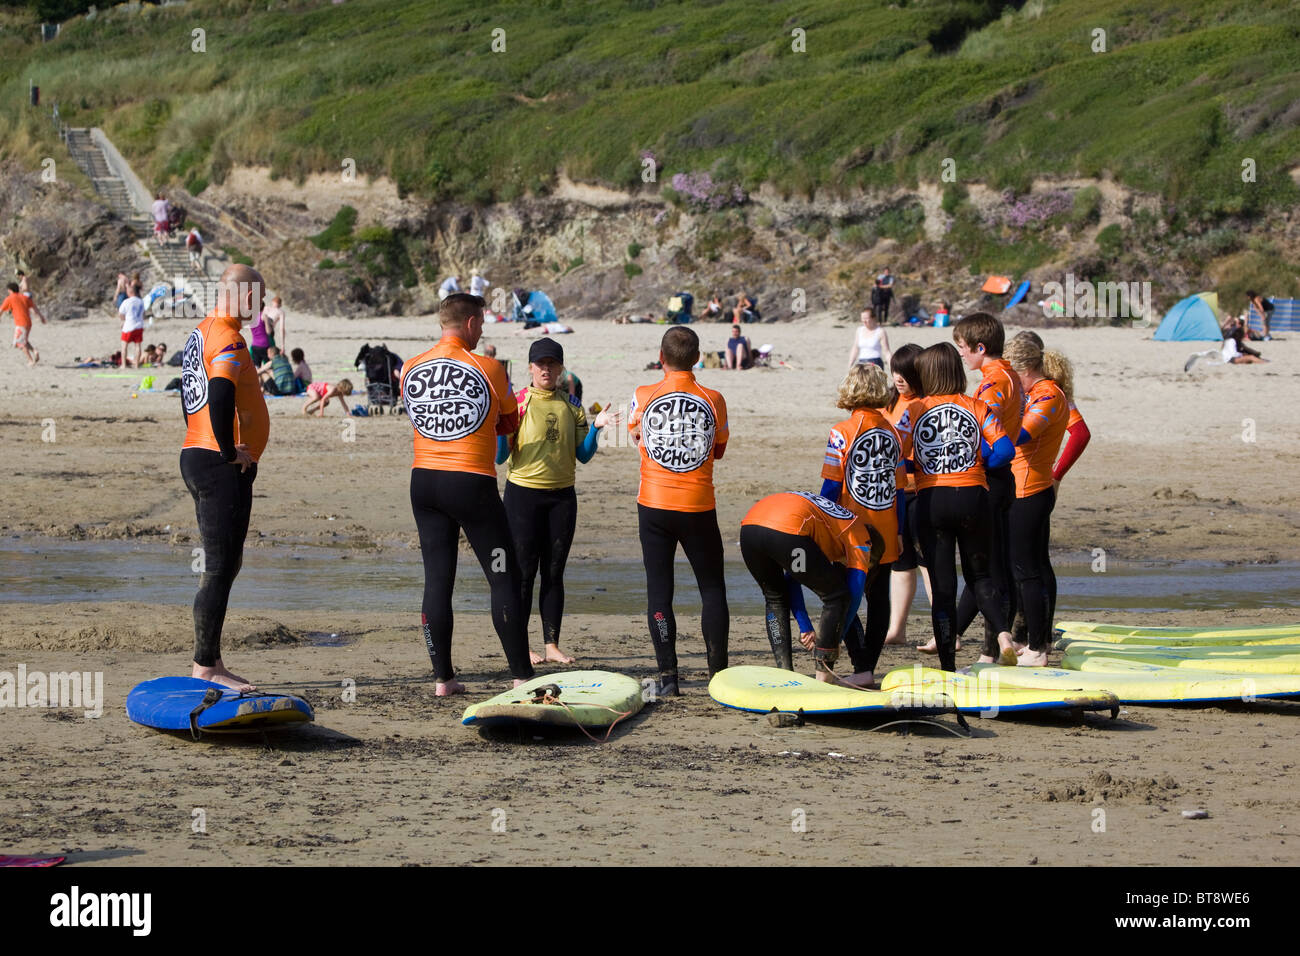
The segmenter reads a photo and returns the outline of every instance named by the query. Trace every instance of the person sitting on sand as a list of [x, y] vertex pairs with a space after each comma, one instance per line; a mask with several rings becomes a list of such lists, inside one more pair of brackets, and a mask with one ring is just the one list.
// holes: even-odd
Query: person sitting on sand
[[343, 379], [334, 385], [324, 382], [314, 382], [309, 385], [306, 390], [310, 397], [302, 409], [303, 414], [310, 414], [315, 413], [317, 417], [323, 417], [325, 409], [332, 399], [337, 399], [343, 407], [345, 415], [352, 413], [344, 397], [352, 394], [353, 386], [349, 379]]
[[1263, 358], [1261, 353], [1246, 345], [1245, 338], [1247, 330], [1244, 322], [1239, 317], [1230, 317], [1221, 329], [1224, 339], [1222, 347], [1223, 362], [1230, 364], [1247, 364], [1266, 363], [1269, 361]]
[[740, 325], [732, 325], [731, 334], [726, 344], [726, 368], [734, 370], [751, 368], [753, 363], [752, 347], [748, 338], [742, 336]]
[[312, 381], [312, 373], [310, 367], [306, 361], [304, 351], [300, 348], [295, 348], [290, 352], [295, 380], [295, 393], [302, 393]]
[[715, 293], [711, 297], [702, 314], [702, 319], [712, 321], [722, 321], [724, 318], [724, 307], [719, 296]]
[[297, 393], [292, 363], [275, 345], [268, 348], [268, 361], [258, 371], [264, 392], [273, 396], [289, 396]]

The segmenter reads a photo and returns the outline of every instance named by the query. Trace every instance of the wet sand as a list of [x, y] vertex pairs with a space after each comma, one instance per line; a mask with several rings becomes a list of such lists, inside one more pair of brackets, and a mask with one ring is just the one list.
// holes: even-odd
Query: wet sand
[[[762, 717], [722, 709], [708, 699], [697, 617], [679, 616], [685, 696], [649, 707], [601, 745], [573, 735], [484, 734], [458, 724], [465, 704], [507, 688], [504, 661], [486, 615], [459, 613], [454, 654], [469, 697], [436, 700], [417, 627], [419, 593], [343, 614], [233, 607], [226, 632], [227, 662], [262, 683], [300, 691], [316, 708], [316, 725], [241, 741], [155, 733], [125, 720], [124, 696], [140, 680], [189, 670], [189, 606], [130, 603], [0, 604], [0, 670], [103, 672], [103, 716], [89, 721], [77, 710], [0, 709], [6, 772], [0, 780], [0, 849], [15, 853], [69, 853], [73, 862], [127, 864], [643, 862], [1295, 864], [1300, 857], [1288, 835], [1299, 703], [1126, 709], [1119, 718], [1057, 715], [972, 721], [973, 738], [953, 737], [956, 720], [875, 730], [878, 720], [774, 729]], [[1300, 520], [1289, 488], [1300, 423], [1294, 399], [1300, 342], [1266, 343], [1273, 365], [1181, 371], [1194, 345], [1145, 342], [1146, 331], [1098, 329], [1046, 333], [1078, 366], [1077, 400], [1095, 438], [1067, 480], [1053, 522], [1055, 543], [1074, 552], [1104, 548], [1111, 559], [1223, 562], [1298, 561]], [[144, 373], [166, 382], [178, 369], [144, 370], [125, 379], [72, 370], [28, 371], [12, 353], [0, 391], [0, 436], [12, 451], [5, 535], [141, 539], [182, 545], [194, 540], [194, 510], [176, 469], [182, 425], [174, 396], [131, 391]], [[272, 438], [256, 487], [250, 546], [271, 548], [307, 543], [382, 554], [414, 544], [407, 492], [411, 432], [403, 417], [303, 419], [300, 399], [272, 400]], [[772, 491], [814, 487], [853, 328], [828, 316], [747, 330], [756, 345], [770, 342], [795, 368], [700, 374], [728, 398], [733, 441], [716, 472], [725, 542], [752, 501]], [[633, 451], [614, 445], [579, 470], [580, 520], [571, 563], [636, 558]], [[645, 380], [663, 328], [586, 324], [561, 340], [590, 401], [622, 403]], [[305, 347], [318, 379], [337, 381], [365, 340], [413, 357], [427, 340], [430, 318], [331, 319], [291, 316], [289, 347]], [[647, 677], [654, 671], [644, 621], [635, 616], [570, 614], [563, 643], [582, 665]], [[37, 327], [32, 336], [50, 366], [112, 343], [115, 324], [107, 318]], [[1245, 609], [1145, 616], [1151, 623], [1285, 622], [1295, 611]], [[732, 663], [770, 663], [758, 617], [732, 618]], [[521, 379], [528, 341], [502, 325], [487, 332]], [[189, 329], [177, 320], [145, 335], [178, 348]], [[892, 344], [939, 341], [942, 330], [890, 330]], [[911, 648], [888, 648], [879, 672], [917, 660]], [[912, 639], [926, 637], [924, 603], [911, 616]], [[705, 344], [721, 348], [726, 327], [704, 326]], [[206, 834], [192, 832], [193, 810], [205, 810]], [[1209, 809], [1210, 820], [1183, 820], [1182, 809]], [[177, 575], [190, 575], [185, 548], [177, 548]], [[342, 700], [344, 679], [356, 681], [356, 702]], [[282, 586], [313, 588], [311, 576], [296, 575]], [[1097, 808], [1105, 809], [1105, 832], [1094, 832]], [[338, 633], [337, 647], [312, 642]]]

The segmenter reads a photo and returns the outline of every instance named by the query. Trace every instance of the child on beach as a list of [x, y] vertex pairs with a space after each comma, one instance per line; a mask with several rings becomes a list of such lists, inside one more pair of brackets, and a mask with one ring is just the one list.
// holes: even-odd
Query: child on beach
[[[1004, 434], [1013, 439], [1019, 435], [1021, 415], [1024, 398], [1018, 378], [1002, 355], [1005, 342], [1005, 330], [1001, 322], [989, 313], [975, 312], [962, 318], [953, 327], [953, 339], [966, 367], [981, 374], [981, 380], [975, 388], [974, 397], [982, 401], [995, 413]], [[1014, 618], [1015, 604], [1010, 568], [1009, 513], [1015, 492], [1010, 463], [1000, 468], [986, 468], [986, 479], [989, 491], [991, 543], [990, 548], [990, 577], [1002, 600], [1004, 618], [1009, 621]], [[962, 592], [957, 611], [957, 633], [962, 636], [977, 614], [975, 595], [968, 587]], [[982, 662], [991, 663], [999, 656], [995, 635], [986, 619]], [[925, 653], [935, 653], [934, 645], [918, 648]]]
[[852, 366], [840, 386], [837, 406], [851, 415], [831, 428], [821, 473], [823, 480], [821, 496], [845, 509], [879, 534], [884, 553], [878, 553], [864, 585], [868, 610], [862, 647], [849, 646], [855, 672], [849, 683], [867, 688], [875, 684], [874, 671], [891, 623], [891, 566], [901, 555], [904, 520], [905, 471], [903, 462], [911, 453], [910, 417], [901, 415], [897, 429], [880, 410], [890, 399], [889, 382], [884, 370], [868, 363]]
[[295, 382], [295, 393], [303, 393], [307, 386], [312, 383], [312, 373], [310, 367], [306, 361], [304, 351], [300, 348], [295, 348], [290, 352]]
[[640, 539], [647, 582], [647, 622], [659, 669], [659, 695], [679, 695], [676, 623], [673, 607], [675, 554], [680, 543], [695, 574], [703, 605], [701, 626], [710, 677], [727, 666], [729, 626], [721, 533], [718, 525], [713, 479], [713, 462], [723, 457], [729, 436], [726, 405], [721, 394], [698, 384], [691, 370], [699, 359], [699, 340], [693, 329], [676, 325], [663, 334], [659, 359], [665, 375], [661, 382], [636, 388], [627, 429], [639, 449], [641, 477], [637, 500]]
[[[916, 517], [916, 484], [913, 474], [905, 473], [904, 524], [901, 531], [903, 537], [900, 557], [894, 562], [890, 576], [890, 593], [891, 615], [889, 630], [884, 642], [888, 645], [902, 645], [907, 643], [907, 618], [916, 592], [918, 571], [929, 599], [931, 592], [929, 574], [917, 542]], [[919, 373], [916, 367], [916, 359], [923, 350], [918, 344], [906, 343], [892, 353], [891, 368], [893, 386], [889, 400], [882, 410], [887, 420], [897, 428], [906, 420], [908, 428], [915, 419], [914, 403], [922, 394]], [[955, 649], [960, 651], [961, 645], [959, 640]]]
[[343, 379], [334, 385], [324, 382], [312, 382], [306, 390], [310, 397], [302, 409], [303, 414], [310, 414], [314, 411], [317, 417], [323, 417], [325, 409], [332, 399], [336, 399], [342, 405], [345, 415], [351, 414], [350, 409], [344, 397], [352, 394], [353, 387], [349, 379]]
[[996, 415], [983, 401], [965, 395], [966, 373], [960, 354], [951, 343], [941, 343], [925, 349], [917, 359], [924, 396], [916, 404], [912, 433], [917, 488], [918, 534], [931, 577], [933, 627], [941, 669], [955, 670], [956, 609], [957, 593], [955, 550], [960, 548], [963, 577], [974, 591], [980, 611], [993, 627], [999, 645], [999, 663], [1016, 664], [1016, 655], [1000, 597], [989, 576], [991, 537], [986, 466], [996, 468], [1009, 463], [1015, 452], [1010, 439], [1003, 433]]
[[1044, 374], [1044, 350], [1029, 338], [1019, 337], [1012, 341], [1007, 356], [1025, 391], [1025, 407], [1012, 467], [1015, 478], [1015, 498], [1010, 510], [1011, 568], [1027, 628], [1028, 647], [1021, 652], [1019, 663], [1026, 666], [1046, 666], [1048, 656], [1054, 579], [1049, 557], [1050, 519], [1056, 497], [1053, 468], [1069, 419], [1068, 401], [1059, 385]]
[[30, 342], [31, 316], [34, 312], [43, 324], [47, 324], [46, 318], [36, 306], [30, 295], [26, 295], [21, 292], [18, 283], [11, 282], [7, 284], [8, 294], [0, 305], [0, 315], [7, 311], [11, 313], [15, 326], [14, 330], [13, 347], [24, 350], [29, 367], [34, 367], [39, 361], [39, 353]]

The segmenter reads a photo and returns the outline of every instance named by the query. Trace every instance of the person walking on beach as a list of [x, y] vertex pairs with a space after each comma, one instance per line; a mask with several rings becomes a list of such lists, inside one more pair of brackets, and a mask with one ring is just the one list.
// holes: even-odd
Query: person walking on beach
[[496, 464], [510, 462], [503, 500], [522, 573], [522, 608], [525, 618], [531, 617], [534, 583], [540, 571], [539, 609], [542, 621], [543, 654], [530, 653], [532, 663], [573, 663], [573, 658], [560, 651], [559, 642], [564, 605], [563, 575], [576, 528], [578, 502], [575, 490], [576, 462], [587, 463], [595, 456], [600, 429], [621, 423], [621, 415], [601, 411], [590, 428], [580, 400], [559, 385], [564, 359], [563, 347], [550, 338], [533, 341], [529, 353], [530, 386], [518, 391], [519, 427], [514, 433], [498, 437]]
[[665, 375], [660, 383], [638, 387], [634, 395], [627, 429], [640, 450], [640, 482], [637, 500], [640, 539], [647, 582], [647, 621], [659, 668], [659, 694], [667, 696], [679, 694], [676, 624], [673, 608], [674, 582], [673, 564], [678, 545], [682, 546], [696, 578], [703, 604], [701, 625], [710, 677], [728, 664], [729, 615], [723, 565], [723, 544], [717, 520], [712, 464], [724, 454], [729, 435], [726, 405], [720, 392], [698, 385], [691, 370], [699, 359], [699, 338], [693, 330], [676, 325], [664, 334], [659, 357]]
[[526, 614], [521, 606], [521, 573], [505, 509], [497, 492], [495, 458], [498, 435], [511, 435], [519, 429], [519, 414], [515, 397], [509, 390], [504, 368], [498, 361], [471, 353], [482, 336], [484, 300], [460, 292], [445, 296], [439, 306], [441, 337], [436, 345], [403, 365], [400, 376], [402, 401], [414, 430], [414, 457], [410, 485], [411, 504], [418, 531], [425, 574], [421, 621], [439, 697], [464, 692], [451, 663], [452, 599], [460, 533], [463, 529], [490, 587], [493, 624], [506, 656], [516, 687], [535, 675], [528, 655]]
[[0, 315], [7, 311], [11, 313], [15, 326], [14, 331], [13, 348], [22, 349], [27, 357], [28, 367], [34, 367], [39, 361], [39, 353], [30, 342], [31, 314], [35, 313], [43, 324], [47, 324], [46, 318], [36, 306], [30, 296], [20, 292], [18, 283], [10, 282], [7, 286], [8, 294], [0, 305]]
[[181, 385], [186, 434], [180, 456], [180, 472], [194, 501], [202, 549], [199, 556], [200, 579], [194, 605], [195, 648], [192, 676], [244, 691], [254, 689], [252, 683], [232, 673], [223, 662], [220, 645], [230, 592], [242, 563], [242, 554], [251, 514], [252, 489], [269, 435], [269, 418], [259, 379], [240, 330], [243, 323], [257, 315], [263, 303], [264, 283], [260, 273], [245, 265], [231, 265], [220, 276], [216, 308], [190, 334], [184, 346]]

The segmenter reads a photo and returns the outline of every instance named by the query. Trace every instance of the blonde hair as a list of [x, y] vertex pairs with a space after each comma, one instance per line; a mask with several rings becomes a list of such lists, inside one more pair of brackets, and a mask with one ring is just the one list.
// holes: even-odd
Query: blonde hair
[[885, 406], [890, 400], [891, 392], [889, 379], [883, 369], [873, 364], [858, 364], [849, 370], [839, 387], [837, 407], [849, 411], [864, 407], [877, 408]]
[[353, 391], [353, 386], [350, 380], [346, 379], [342, 379], [335, 385], [341, 395], [351, 395]]
[[1017, 335], [1005, 350], [1004, 357], [1015, 371], [1025, 373], [1032, 372], [1041, 374], [1043, 366], [1043, 348], [1040, 342], [1025, 336]]
[[[1014, 337], [1005, 357], [1015, 369], [1024, 368], [1037, 371], [1057, 384], [1067, 399], [1072, 402], [1074, 397], [1073, 383], [1074, 371], [1071, 361], [1060, 351], [1046, 349], [1040, 336], [1029, 330], [1024, 330]], [[1019, 354], [1028, 355], [1037, 352], [1036, 362], [1031, 360], [1027, 365], [1019, 366], [1011, 356], [1013, 351]]]
[[1073, 382], [1074, 372], [1072, 364], [1068, 358], [1061, 352], [1056, 350], [1044, 350], [1042, 357], [1042, 367], [1044, 375], [1056, 383], [1063, 393], [1068, 401], [1072, 402], [1074, 397]]

